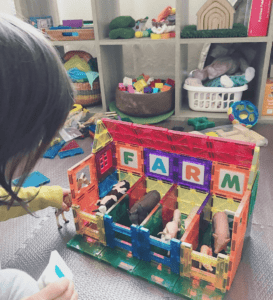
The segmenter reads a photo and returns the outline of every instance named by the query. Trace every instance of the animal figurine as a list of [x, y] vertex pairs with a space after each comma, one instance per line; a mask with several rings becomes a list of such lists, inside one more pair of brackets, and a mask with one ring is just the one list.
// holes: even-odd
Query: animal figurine
[[[61, 229], [62, 227], [59, 222], [59, 216], [62, 215], [63, 220], [67, 223], [70, 221], [66, 219], [64, 215], [64, 211], [69, 211], [69, 210], [72, 205], [72, 200], [70, 192], [69, 194], [64, 196], [63, 202], [67, 205], [67, 210], [62, 209], [64, 208], [56, 209], [55, 210], [55, 214], [56, 220], [58, 227], [58, 229]], [[90, 184], [86, 177], [86, 176], [83, 172], [77, 180], [77, 186], [79, 191], [81, 189], [83, 184], [88, 185]]]
[[225, 250], [226, 252], [227, 246], [228, 242], [229, 244], [230, 238], [229, 227], [228, 218], [225, 212], [218, 212], [214, 214], [212, 222], [213, 226], [213, 230], [214, 244], [214, 253], [217, 254], [223, 250]]
[[131, 207], [130, 212], [128, 209], [129, 218], [132, 224], [140, 225], [160, 200], [160, 195], [158, 191], [154, 190], [149, 192], [145, 195], [139, 200]]
[[163, 231], [164, 232], [159, 232], [158, 235], [162, 234], [161, 235], [161, 240], [165, 242], [171, 242], [169, 241], [173, 238], [176, 238], [177, 236], [178, 231], [180, 230], [181, 222], [180, 217], [181, 219], [181, 214], [179, 209], [176, 209], [174, 212], [173, 216], [173, 220], [167, 223]]
[[[206, 245], [202, 245], [200, 250], [200, 254], [201, 253], [212, 256], [212, 248]], [[212, 266], [211, 266], [207, 264], [203, 264], [203, 267], [207, 270], [211, 272], [213, 271], [213, 270]], [[199, 263], [199, 267], [201, 270], [202, 264], [202, 263]]]
[[188, 216], [184, 221], [184, 229], [186, 230], [190, 224], [192, 220], [196, 214], [198, 212], [199, 208], [198, 206], [194, 206], [190, 212]]
[[69, 223], [69, 220], [66, 219], [64, 215], [64, 211], [70, 211], [69, 210], [72, 205], [72, 198], [70, 192], [69, 194], [64, 196], [63, 201], [67, 206], [67, 209], [65, 210], [63, 208], [57, 209], [56, 207], [55, 212], [56, 220], [58, 227], [58, 229], [61, 229], [62, 227], [59, 222], [59, 216], [62, 215], [62, 217], [65, 222], [65, 223]]
[[107, 210], [119, 200], [130, 188], [130, 183], [125, 180], [123, 180], [114, 185], [111, 191], [103, 198], [97, 201], [98, 202], [95, 204], [99, 206], [100, 207], [92, 212], [100, 212], [103, 214], [105, 214]]

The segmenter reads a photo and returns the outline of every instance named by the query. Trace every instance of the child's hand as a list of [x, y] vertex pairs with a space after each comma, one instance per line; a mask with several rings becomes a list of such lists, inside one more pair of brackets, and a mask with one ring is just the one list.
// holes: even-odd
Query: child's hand
[[71, 197], [71, 193], [70, 190], [66, 189], [63, 189], [63, 197], [62, 210], [67, 211], [69, 211], [70, 207], [65, 203], [70, 202], [71, 202], [71, 198], [70, 201], [65, 201], [66, 196], [67, 197]]
[[46, 287], [39, 292], [29, 297], [26, 297], [21, 300], [78, 300], [78, 295], [74, 288], [74, 283], [66, 278], [57, 281], [53, 283], [51, 283]]

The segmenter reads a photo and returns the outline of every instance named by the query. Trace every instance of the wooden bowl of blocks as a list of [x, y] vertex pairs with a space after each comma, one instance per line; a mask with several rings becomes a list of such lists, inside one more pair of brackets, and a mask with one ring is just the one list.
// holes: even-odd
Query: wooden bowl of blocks
[[[141, 117], [151, 117], [160, 115], [168, 113], [174, 109], [175, 89], [173, 80], [173, 85], [167, 89], [163, 88], [163, 87], [167, 81], [162, 80], [161, 83], [162, 88], [151, 87], [151, 85], [142, 89], [140, 88], [138, 92], [132, 85], [125, 86], [120, 83], [116, 90], [116, 105], [119, 110], [124, 113], [130, 116]], [[149, 89], [149, 91], [145, 89]]]

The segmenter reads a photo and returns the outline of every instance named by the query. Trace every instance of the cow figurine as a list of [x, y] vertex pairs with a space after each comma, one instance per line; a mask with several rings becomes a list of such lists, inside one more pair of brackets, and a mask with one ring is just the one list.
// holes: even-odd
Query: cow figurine
[[157, 204], [160, 200], [160, 195], [158, 191], [154, 190], [149, 192], [145, 195], [132, 206], [130, 210], [128, 210], [129, 218], [132, 224], [140, 225], [143, 221]]
[[181, 214], [179, 209], [176, 209], [174, 212], [173, 216], [173, 220], [167, 223], [163, 231], [164, 232], [159, 232], [158, 235], [162, 234], [161, 235], [161, 240], [163, 240], [165, 242], [170, 242], [171, 239], [177, 237], [177, 234], [180, 229], [181, 221]]
[[[69, 211], [69, 210], [72, 205], [72, 201], [71, 194], [67, 194], [69, 195], [64, 196], [63, 201], [67, 206], [67, 210], [62, 209], [64, 208], [57, 209], [56, 207], [55, 212], [56, 220], [58, 227], [58, 229], [61, 229], [62, 227], [59, 222], [59, 216], [62, 215], [63, 220], [67, 223], [70, 221], [66, 219], [64, 215], [64, 211]], [[86, 177], [86, 176], [83, 172], [77, 181], [77, 186], [79, 191], [82, 187], [84, 185], [86, 186], [90, 184]]]
[[228, 242], [229, 244], [230, 238], [229, 225], [228, 221], [228, 217], [225, 212], [218, 212], [214, 214], [212, 221], [213, 226], [213, 230], [214, 244], [214, 253], [217, 254], [223, 250], [226, 251], [227, 247]]
[[111, 191], [103, 198], [97, 201], [98, 202], [95, 204], [99, 206], [100, 207], [92, 212], [100, 212], [104, 215], [108, 209], [118, 201], [130, 188], [130, 183], [125, 180], [123, 180], [114, 185]]

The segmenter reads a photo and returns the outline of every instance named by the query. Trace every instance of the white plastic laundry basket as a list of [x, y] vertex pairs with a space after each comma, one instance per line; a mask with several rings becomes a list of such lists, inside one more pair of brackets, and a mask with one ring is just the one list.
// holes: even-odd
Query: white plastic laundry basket
[[229, 107], [233, 103], [241, 100], [243, 91], [248, 90], [248, 85], [237, 87], [230, 88], [214, 87], [191, 86], [184, 83], [184, 87], [188, 92], [189, 106], [192, 110], [196, 111], [219, 112], [227, 112]]

